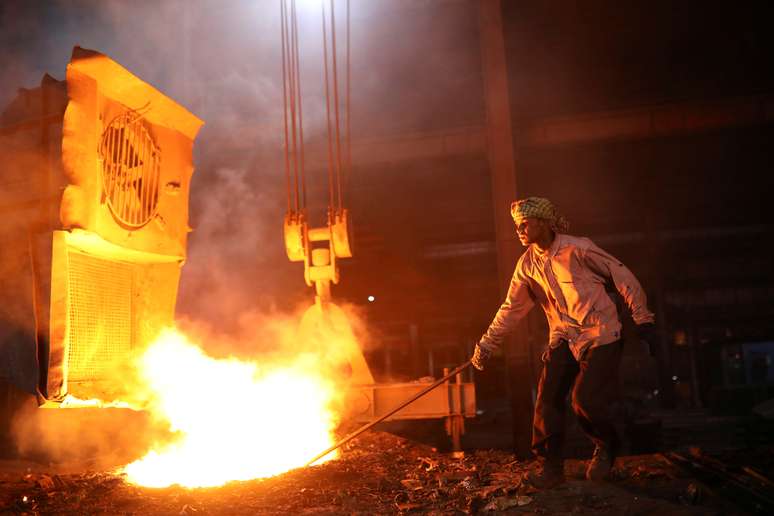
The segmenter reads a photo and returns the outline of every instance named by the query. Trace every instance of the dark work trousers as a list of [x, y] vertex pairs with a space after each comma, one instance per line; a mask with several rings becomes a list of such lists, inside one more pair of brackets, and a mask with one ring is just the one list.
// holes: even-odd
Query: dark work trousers
[[579, 362], [573, 356], [566, 341], [562, 341], [557, 347], [549, 349], [543, 356], [543, 368], [539, 381], [534, 414], [532, 447], [536, 454], [550, 460], [558, 460], [562, 458], [565, 430], [566, 397], [572, 391], [571, 405], [585, 434], [597, 445], [618, 446], [618, 438], [609, 416], [609, 407], [618, 392], [618, 369], [621, 357], [622, 341], [615, 342], [586, 350]]

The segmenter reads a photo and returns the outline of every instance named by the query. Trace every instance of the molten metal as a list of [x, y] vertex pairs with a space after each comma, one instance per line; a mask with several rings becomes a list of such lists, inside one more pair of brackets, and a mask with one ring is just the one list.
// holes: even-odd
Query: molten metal
[[153, 487], [161, 487], [177, 484], [188, 487], [218, 486], [233, 480], [244, 480], [272, 476], [305, 464], [309, 457], [332, 444], [337, 415], [331, 407], [336, 400], [337, 389], [332, 380], [321, 376], [316, 355], [303, 354], [284, 365], [267, 365], [233, 359], [213, 359], [175, 330], [167, 330], [149, 347], [139, 362], [141, 382], [148, 386], [151, 412], [169, 422], [179, 439], [151, 451], [143, 458], [123, 468], [130, 482]]

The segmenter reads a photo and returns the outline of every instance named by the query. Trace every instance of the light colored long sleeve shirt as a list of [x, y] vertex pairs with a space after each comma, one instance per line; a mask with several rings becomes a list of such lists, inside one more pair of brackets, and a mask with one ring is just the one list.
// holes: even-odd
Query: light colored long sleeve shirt
[[516, 266], [506, 298], [480, 342], [481, 346], [491, 351], [499, 347], [504, 339], [536, 303], [545, 311], [549, 328], [549, 346], [554, 347], [562, 340], [567, 340], [574, 356], [579, 360], [588, 348], [616, 342], [621, 338], [621, 324], [616, 306], [606, 291], [606, 285], [614, 287], [624, 300], [636, 324], [653, 323], [654, 315], [648, 310], [646, 296], [638, 280], [624, 264], [594, 244], [590, 239], [562, 234], [557, 234], [551, 246], [544, 254], [531, 244], [520, 258]]

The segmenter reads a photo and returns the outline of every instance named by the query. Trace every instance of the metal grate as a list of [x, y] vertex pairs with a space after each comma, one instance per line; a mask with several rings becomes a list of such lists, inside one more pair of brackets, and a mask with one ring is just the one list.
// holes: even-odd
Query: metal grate
[[101, 259], [74, 251], [68, 251], [68, 320], [69, 324], [66, 355], [67, 359], [67, 382], [104, 380], [109, 378], [111, 369], [118, 361], [127, 356], [132, 346], [132, 265]]
[[115, 218], [122, 224], [131, 228], [138, 228], [148, 223], [154, 216], [157, 210], [161, 155], [159, 148], [155, 145], [138, 112], [130, 111], [115, 118], [103, 131], [99, 151], [102, 164], [103, 191], [108, 205]]

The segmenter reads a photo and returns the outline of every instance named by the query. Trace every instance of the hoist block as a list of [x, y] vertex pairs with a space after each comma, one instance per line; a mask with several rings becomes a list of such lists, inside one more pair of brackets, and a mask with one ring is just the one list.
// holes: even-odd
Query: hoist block
[[351, 227], [349, 221], [347, 209], [343, 209], [334, 213], [331, 222], [332, 247], [334, 253], [337, 258], [347, 258], [352, 257], [351, 238]]
[[286, 213], [284, 221], [284, 238], [287, 256], [293, 262], [304, 261], [308, 244], [308, 233], [306, 222], [302, 213], [291, 212]]

